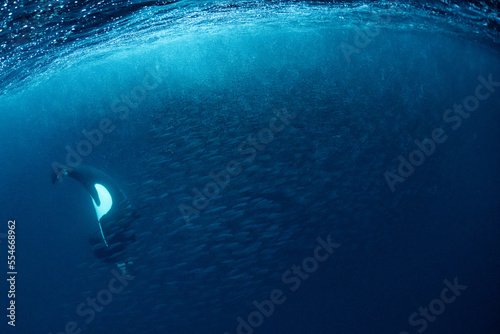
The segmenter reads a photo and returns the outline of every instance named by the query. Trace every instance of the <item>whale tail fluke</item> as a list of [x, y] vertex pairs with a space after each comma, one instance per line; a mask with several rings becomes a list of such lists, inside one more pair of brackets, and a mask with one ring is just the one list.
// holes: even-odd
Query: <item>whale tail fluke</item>
[[69, 170], [66, 168], [60, 168], [58, 172], [56, 173], [55, 169], [51, 171], [51, 174], [52, 184], [55, 184], [57, 180], [61, 182], [63, 178], [63, 176], [68, 175]]

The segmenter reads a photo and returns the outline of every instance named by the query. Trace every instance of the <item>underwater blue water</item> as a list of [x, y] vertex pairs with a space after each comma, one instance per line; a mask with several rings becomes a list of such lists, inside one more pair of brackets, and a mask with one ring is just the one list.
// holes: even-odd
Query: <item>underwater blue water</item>
[[[0, 11], [0, 276], [1, 333], [396, 333], [500, 333], [500, 153], [500, 50], [498, 1], [479, 2], [437, 1], [424, 2], [184, 1], [17, 1], [4, 1]], [[53, 185], [49, 176], [54, 166], [89, 164], [113, 176], [141, 215], [133, 225], [138, 237], [132, 247], [132, 278], [117, 280], [116, 265], [96, 259], [87, 240], [98, 228], [90, 195], [72, 178]], [[16, 219], [16, 327], [8, 325], [7, 242], [8, 220]]]

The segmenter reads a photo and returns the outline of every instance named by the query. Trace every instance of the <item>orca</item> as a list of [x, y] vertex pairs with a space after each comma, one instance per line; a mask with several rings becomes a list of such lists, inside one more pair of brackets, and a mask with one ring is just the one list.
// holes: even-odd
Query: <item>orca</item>
[[128, 257], [126, 253], [127, 246], [135, 241], [135, 233], [131, 228], [131, 224], [137, 217], [136, 213], [127, 197], [121, 189], [111, 177], [98, 169], [90, 166], [82, 165], [72, 168], [60, 168], [58, 173], [52, 172], [52, 184], [62, 180], [64, 176], [68, 176], [78, 181], [90, 195], [96, 215], [98, 230], [96, 231], [100, 236], [94, 236], [89, 239], [96, 257], [100, 258], [107, 262], [115, 262], [125, 272], [124, 265]]

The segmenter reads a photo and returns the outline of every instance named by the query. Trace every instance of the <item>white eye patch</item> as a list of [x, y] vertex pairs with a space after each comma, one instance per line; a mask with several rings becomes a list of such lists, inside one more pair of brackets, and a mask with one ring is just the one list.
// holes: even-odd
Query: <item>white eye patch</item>
[[111, 208], [113, 203], [112, 198], [108, 190], [103, 186], [99, 184], [95, 184], [95, 187], [97, 191], [100, 202], [100, 205], [97, 205], [94, 199], [92, 198], [93, 203], [95, 208], [96, 214], [99, 221], [105, 214], [109, 212]]

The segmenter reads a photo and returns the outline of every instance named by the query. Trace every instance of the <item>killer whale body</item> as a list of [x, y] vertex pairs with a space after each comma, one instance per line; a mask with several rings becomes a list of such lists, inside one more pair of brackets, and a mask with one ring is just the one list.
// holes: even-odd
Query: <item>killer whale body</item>
[[93, 198], [97, 205], [100, 205], [100, 200], [97, 189], [95, 188], [95, 184], [100, 184], [106, 188], [110, 193], [111, 197], [113, 198], [113, 202], [121, 202], [127, 198], [111, 177], [96, 168], [90, 166], [82, 165], [74, 168], [61, 169], [57, 175], [54, 171], [52, 175], [52, 181], [53, 185], [59, 178], [60, 180], [62, 174], [67, 175], [80, 182]]
[[86, 191], [90, 194], [96, 213], [99, 229], [100, 237], [96, 236], [91, 237], [89, 241], [93, 249], [95, 256], [107, 262], [126, 262], [128, 257], [126, 251], [128, 246], [135, 241], [135, 234], [131, 227], [132, 222], [137, 218], [137, 215], [128, 199], [121, 189], [110, 176], [96, 168], [84, 165], [73, 168], [61, 168], [58, 173], [52, 172], [52, 184], [56, 183], [57, 180], [61, 180], [63, 176], [68, 176], [80, 182]]

